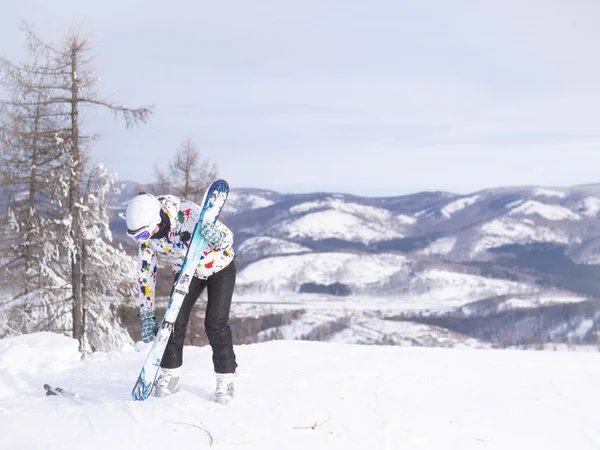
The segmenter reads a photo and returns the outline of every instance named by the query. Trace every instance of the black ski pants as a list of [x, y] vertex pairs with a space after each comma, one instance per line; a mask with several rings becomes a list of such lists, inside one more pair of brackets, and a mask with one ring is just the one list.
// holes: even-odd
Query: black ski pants
[[233, 347], [231, 330], [228, 323], [231, 304], [236, 278], [236, 272], [235, 261], [231, 261], [229, 265], [204, 280], [193, 277], [179, 313], [174, 325], [174, 330], [169, 339], [161, 364], [162, 368], [179, 368], [183, 362], [183, 346], [188, 322], [193, 307], [203, 290], [207, 288], [208, 301], [205, 316], [205, 328], [209, 342], [212, 348], [214, 369], [216, 373], [234, 373], [237, 365]]

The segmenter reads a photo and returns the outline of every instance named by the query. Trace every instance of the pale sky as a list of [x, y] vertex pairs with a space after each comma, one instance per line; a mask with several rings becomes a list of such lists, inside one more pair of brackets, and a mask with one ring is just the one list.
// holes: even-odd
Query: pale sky
[[596, 0], [451, 0], [304, 0], [300, 1], [262, 0], [199, 1], [111, 0], [88, 2], [77, 0], [5, 0], [0, 8], [0, 54], [17, 61], [25, 57], [24, 39], [19, 27], [21, 18], [29, 23], [48, 41], [60, 41], [69, 27], [77, 24], [92, 37], [96, 69], [102, 77], [98, 90], [129, 106], [155, 104], [151, 123], [130, 131], [106, 114], [88, 113], [88, 130], [103, 133], [103, 139], [95, 145], [91, 154], [126, 181], [153, 182], [153, 164], [165, 162], [186, 138], [192, 138], [233, 187], [254, 187], [289, 192], [332, 191], [369, 195], [396, 195], [424, 190], [443, 190], [465, 193], [489, 187], [516, 185], [562, 186], [600, 182], [600, 2]]

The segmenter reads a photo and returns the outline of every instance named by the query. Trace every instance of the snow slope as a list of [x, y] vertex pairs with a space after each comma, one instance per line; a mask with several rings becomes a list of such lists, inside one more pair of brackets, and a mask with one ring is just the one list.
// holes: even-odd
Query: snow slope
[[318, 309], [313, 305], [302, 305], [309, 310], [299, 318], [286, 325], [270, 328], [260, 332], [259, 337], [260, 342], [268, 341], [274, 338], [289, 340], [317, 340], [321, 342], [328, 342], [352, 344], [386, 345], [436, 347], [471, 348], [491, 348], [492, 344], [468, 336], [459, 334], [436, 326], [405, 321], [397, 321], [381, 318], [379, 314], [369, 311], [353, 310], [357, 305], [348, 305], [347, 309], [340, 306], [337, 310], [331, 305], [323, 305]]
[[534, 292], [535, 287], [522, 283], [448, 271], [439, 269], [429, 269], [417, 274], [410, 279], [405, 296], [401, 301], [404, 308], [429, 309], [441, 309], [459, 306], [484, 298], [498, 295]]
[[317, 201], [301, 203], [290, 208], [290, 214], [300, 214], [317, 210], [329, 209], [356, 215], [366, 220], [383, 221], [389, 220], [391, 216], [390, 212], [384, 209], [350, 202], [346, 202], [340, 198], [332, 198], [325, 200], [317, 200]]
[[411, 216], [403, 214], [397, 214], [395, 218], [396, 222], [400, 224], [401, 225], [407, 225], [411, 226], [415, 224], [417, 221], [417, 219]]
[[[297, 450], [432, 449], [543, 450], [591, 450], [600, 447], [600, 429], [597, 425], [597, 408], [600, 398], [597, 382], [600, 377], [600, 361], [596, 353], [534, 352], [507, 350], [468, 350], [354, 345], [292, 341], [280, 341], [237, 347], [239, 366], [234, 403], [224, 407], [210, 401], [214, 386], [210, 348], [185, 348], [185, 370], [180, 392], [171, 397], [134, 404], [129, 393], [144, 356], [129, 347], [110, 353], [98, 353], [83, 361], [45, 373], [30, 357], [48, 352], [65, 361], [77, 356], [68, 338], [61, 337], [64, 343], [47, 343], [47, 336], [32, 335], [26, 343], [17, 337], [0, 350], [0, 377], [15, 393], [0, 400], [0, 424], [1, 448], [7, 450], [85, 449], [90, 450], [148, 449]], [[17, 384], [16, 373], [6, 377], [7, 353], [16, 346], [29, 348], [20, 364], [23, 376]], [[44, 382], [63, 386], [87, 397], [76, 400], [45, 396], [41, 387]], [[16, 363], [14, 355], [7, 361]]]
[[315, 283], [327, 285], [337, 282], [359, 287], [367, 287], [371, 285], [379, 285], [387, 281], [388, 277], [403, 270], [406, 264], [406, 257], [395, 254], [386, 254], [370, 255], [346, 253], [327, 252], [301, 255], [279, 256], [262, 259], [249, 265], [240, 272], [236, 282], [238, 287], [252, 288], [257, 290], [277, 292], [283, 290], [294, 290], [303, 283]]
[[540, 197], [546, 197], [553, 198], [551, 197], [562, 199], [566, 197], [566, 193], [565, 192], [553, 189], [541, 188], [535, 188], [533, 191], [533, 195]]
[[526, 295], [510, 295], [505, 298], [496, 298], [491, 305], [489, 300], [484, 300], [485, 306], [482, 306], [481, 302], [477, 302], [473, 304], [468, 304], [460, 307], [461, 313], [465, 315], [475, 315], [492, 314], [504, 311], [511, 311], [536, 308], [543, 306], [584, 302], [588, 300], [586, 297], [573, 295], [567, 292], [559, 292], [555, 293], [545, 293], [541, 295], [537, 293], [533, 293]]
[[239, 193], [232, 190], [229, 195], [226, 203], [224, 207], [224, 212], [230, 214], [237, 214], [249, 210], [267, 207], [273, 205], [275, 202], [260, 195], [248, 193]]
[[444, 217], [449, 218], [455, 213], [468, 207], [476, 203], [481, 197], [480, 195], [473, 195], [475, 196], [466, 197], [455, 200], [451, 202], [442, 208], [440, 212]]
[[271, 233], [284, 238], [322, 240], [331, 238], [365, 243], [403, 237], [404, 235], [393, 227], [395, 218], [388, 210], [354, 203], [347, 203], [340, 199], [328, 199], [330, 200], [301, 203], [290, 208], [290, 214], [295, 217], [278, 224], [271, 229]]
[[328, 342], [363, 344], [378, 344], [383, 341], [389, 345], [433, 347], [474, 348], [491, 348], [490, 344], [470, 337], [457, 334], [445, 329], [429, 325], [402, 321], [396, 321], [365, 317], [360, 315], [354, 315], [348, 323], [348, 327], [329, 338]]
[[428, 255], [428, 256], [435, 255], [445, 255], [451, 252], [454, 248], [457, 242], [457, 238], [453, 236], [438, 239], [433, 242], [423, 249], [417, 252], [417, 254]]
[[482, 225], [479, 230], [481, 237], [472, 244], [472, 256], [489, 248], [501, 246], [506, 244], [536, 242], [552, 242], [566, 244], [569, 242], [568, 234], [560, 229], [553, 229], [543, 226], [538, 226], [531, 221], [506, 218], [502, 218], [493, 220]]
[[[548, 220], [579, 220], [582, 218], [577, 214], [576, 214], [569, 209], [558, 205], [551, 205], [533, 200], [526, 200], [510, 210], [509, 215], [537, 215]], [[511, 205], [507, 205], [509, 208]]]
[[593, 217], [597, 216], [600, 211], [600, 198], [596, 197], [586, 197], [580, 201], [579, 209], [582, 214], [589, 217]]
[[266, 236], [256, 236], [243, 241], [244, 242], [237, 247], [237, 253], [244, 256], [245, 259], [249, 260], [268, 256], [277, 255], [297, 253], [303, 253], [310, 252], [311, 249], [296, 243], [281, 239], [273, 238]]

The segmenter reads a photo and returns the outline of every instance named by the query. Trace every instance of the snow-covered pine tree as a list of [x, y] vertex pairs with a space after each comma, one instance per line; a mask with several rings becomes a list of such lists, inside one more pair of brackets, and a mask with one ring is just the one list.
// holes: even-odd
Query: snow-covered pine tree
[[59, 136], [64, 128], [64, 124], [54, 105], [44, 102], [41, 93], [25, 87], [35, 84], [42, 84], [45, 78], [43, 73], [17, 73], [2, 65], [5, 70], [2, 84], [11, 94], [11, 100], [1, 105], [0, 126], [0, 174], [2, 197], [0, 223], [0, 231], [4, 238], [2, 244], [2, 274], [3, 296], [0, 302], [0, 335], [25, 333], [50, 329], [62, 331], [63, 316], [71, 311], [67, 303], [69, 286], [63, 266], [59, 262], [64, 254], [64, 237], [69, 227], [64, 220], [64, 205], [66, 199], [60, 181], [65, 168], [65, 153]]
[[[92, 71], [89, 42], [78, 32], [72, 32], [61, 45], [49, 44], [41, 40], [28, 26], [24, 25], [28, 43], [31, 63], [19, 64], [0, 58], [0, 71], [4, 74], [3, 82], [13, 93], [13, 98], [0, 102], [8, 107], [21, 108], [35, 108], [48, 106], [53, 109], [52, 117], [61, 126], [54, 136], [62, 151], [61, 156], [57, 161], [59, 167], [51, 180], [56, 189], [53, 206], [48, 215], [52, 227], [44, 228], [38, 245], [51, 246], [42, 251], [43, 263], [39, 267], [46, 271], [39, 275], [44, 282], [52, 280], [53, 304], [58, 309], [47, 312], [48, 328], [58, 331], [61, 326], [70, 327], [64, 330], [80, 341], [80, 348], [84, 350], [84, 300], [89, 297], [85, 290], [83, 265], [86, 242], [85, 219], [81, 213], [85, 207], [83, 181], [88, 170], [89, 148], [95, 136], [83, 132], [80, 115], [84, 107], [97, 107], [106, 108], [124, 119], [128, 127], [147, 121], [151, 112], [151, 107], [129, 108], [112, 102], [101, 97], [95, 88], [99, 79]], [[28, 307], [38, 301], [38, 297], [28, 291], [18, 292], [20, 306]], [[22, 221], [10, 215], [10, 226], [24, 237]], [[64, 319], [64, 314], [71, 314], [70, 322]], [[19, 331], [27, 331], [34, 325], [28, 326]]]
[[114, 187], [116, 175], [108, 171], [100, 164], [88, 175], [83, 198], [82, 222], [83, 230], [83, 252], [82, 256], [83, 288], [83, 317], [84, 321], [83, 340], [85, 350], [106, 350], [132, 341], [125, 329], [121, 327], [116, 313], [119, 305], [133, 300], [135, 296], [135, 260], [122, 249], [111, 246], [112, 237], [109, 227], [111, 215], [106, 197]]

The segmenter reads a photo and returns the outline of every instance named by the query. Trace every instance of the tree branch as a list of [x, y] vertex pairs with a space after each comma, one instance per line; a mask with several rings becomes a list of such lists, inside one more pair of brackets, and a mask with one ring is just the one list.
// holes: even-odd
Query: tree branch
[[210, 432], [207, 430], [205, 426], [201, 422], [201, 426], [190, 423], [182, 422], [173, 422], [171, 423], [177, 424], [186, 425], [198, 428], [205, 432], [209, 437], [210, 441], [210, 446], [212, 446], [214, 441], [214, 439]]
[[311, 426], [299, 427], [291, 427], [294, 429], [313, 429], [313, 430], [331, 420], [331, 417], [320, 423], [315, 422], [315, 424]]
[[88, 98], [80, 98], [81, 102], [93, 105], [102, 106], [111, 110], [115, 116], [122, 115], [122, 116], [126, 123], [127, 129], [140, 123], [146, 123], [149, 119], [149, 117], [153, 110], [154, 106], [152, 105], [139, 108], [129, 108], [122, 105], [114, 104], [107, 101]]

